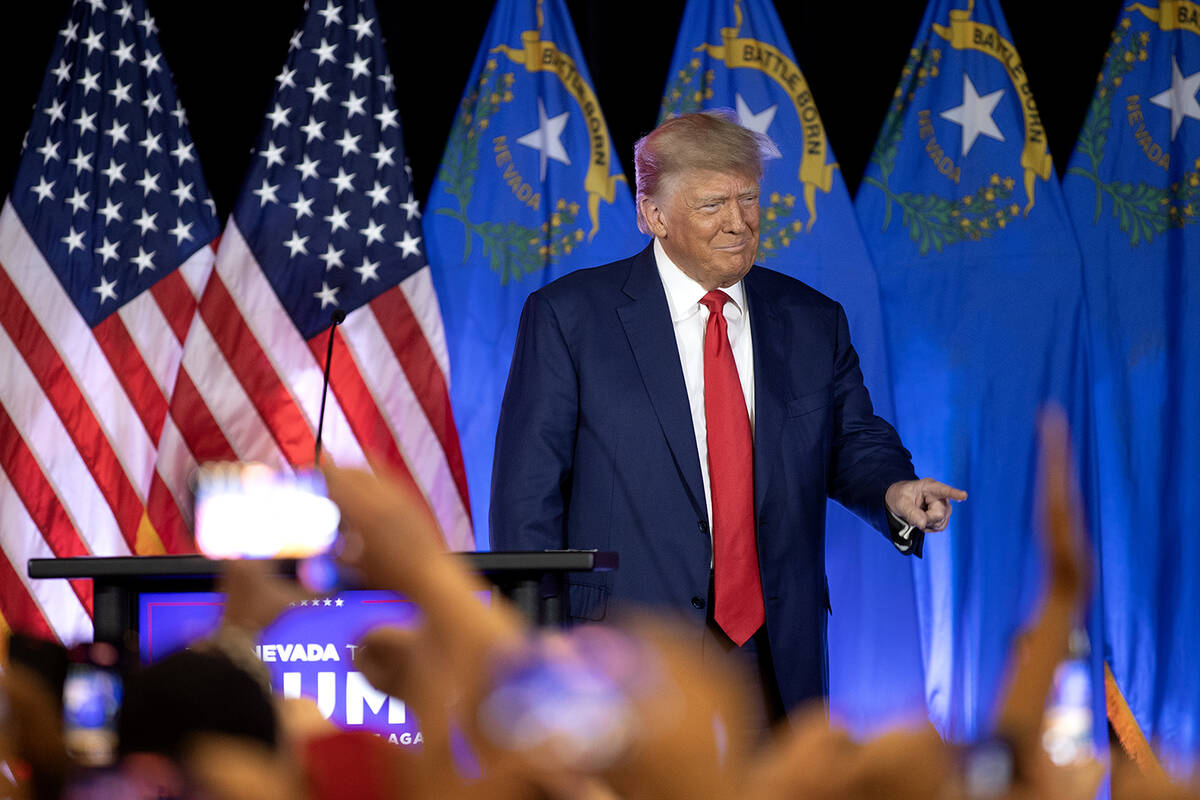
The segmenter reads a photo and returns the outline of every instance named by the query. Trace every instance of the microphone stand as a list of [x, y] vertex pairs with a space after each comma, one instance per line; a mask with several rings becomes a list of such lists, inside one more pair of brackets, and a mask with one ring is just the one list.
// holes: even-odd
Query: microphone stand
[[343, 309], [335, 309], [331, 315], [331, 325], [327, 348], [326, 361], [323, 378], [323, 386], [314, 451], [314, 464], [319, 466], [322, 441], [323, 423], [329, 384], [334, 339], [337, 326], [344, 321], [347, 315]]

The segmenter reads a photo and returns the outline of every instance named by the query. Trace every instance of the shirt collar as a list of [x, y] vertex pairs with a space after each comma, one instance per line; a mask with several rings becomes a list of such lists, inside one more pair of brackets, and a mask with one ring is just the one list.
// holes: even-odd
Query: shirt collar
[[[658, 271], [665, 290], [672, 321], [678, 322], [699, 312], [699, 301], [708, 292], [704, 287], [681, 270], [667, 255], [657, 236], [653, 243], [653, 251]], [[744, 313], [745, 301], [743, 281], [739, 280], [735, 285], [720, 290], [729, 296], [736, 312], [735, 317]]]

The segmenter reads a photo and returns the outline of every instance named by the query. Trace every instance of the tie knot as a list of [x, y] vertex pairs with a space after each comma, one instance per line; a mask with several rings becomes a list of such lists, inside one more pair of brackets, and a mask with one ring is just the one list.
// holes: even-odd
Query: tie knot
[[727, 294], [720, 290], [712, 290], [702, 297], [699, 302], [707, 308], [711, 314], [721, 314], [724, 304], [731, 299]]

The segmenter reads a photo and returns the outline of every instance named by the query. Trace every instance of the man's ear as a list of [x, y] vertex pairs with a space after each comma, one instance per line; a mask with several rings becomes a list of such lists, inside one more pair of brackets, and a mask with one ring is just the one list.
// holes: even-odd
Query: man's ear
[[645, 196], [640, 199], [640, 211], [651, 234], [658, 238], [666, 238], [667, 230], [662, 207], [651, 197]]

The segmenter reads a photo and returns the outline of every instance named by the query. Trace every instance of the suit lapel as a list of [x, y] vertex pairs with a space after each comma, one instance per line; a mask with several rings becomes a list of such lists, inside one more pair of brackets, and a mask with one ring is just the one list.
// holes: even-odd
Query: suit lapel
[[652, 247], [648, 247], [632, 260], [629, 276], [623, 290], [631, 300], [617, 309], [654, 410], [700, 519], [708, 519], [695, 435], [673, 327], [664, 289], [658, 275]]
[[788, 368], [788, 344], [785, 340], [785, 328], [776, 309], [764, 292], [758, 287], [756, 268], [752, 268], [743, 282], [746, 291], [754, 352], [755, 411], [754, 442], [755, 494], [755, 508], [761, 508], [770, 482], [772, 468], [777, 461], [787, 395], [786, 372]]

